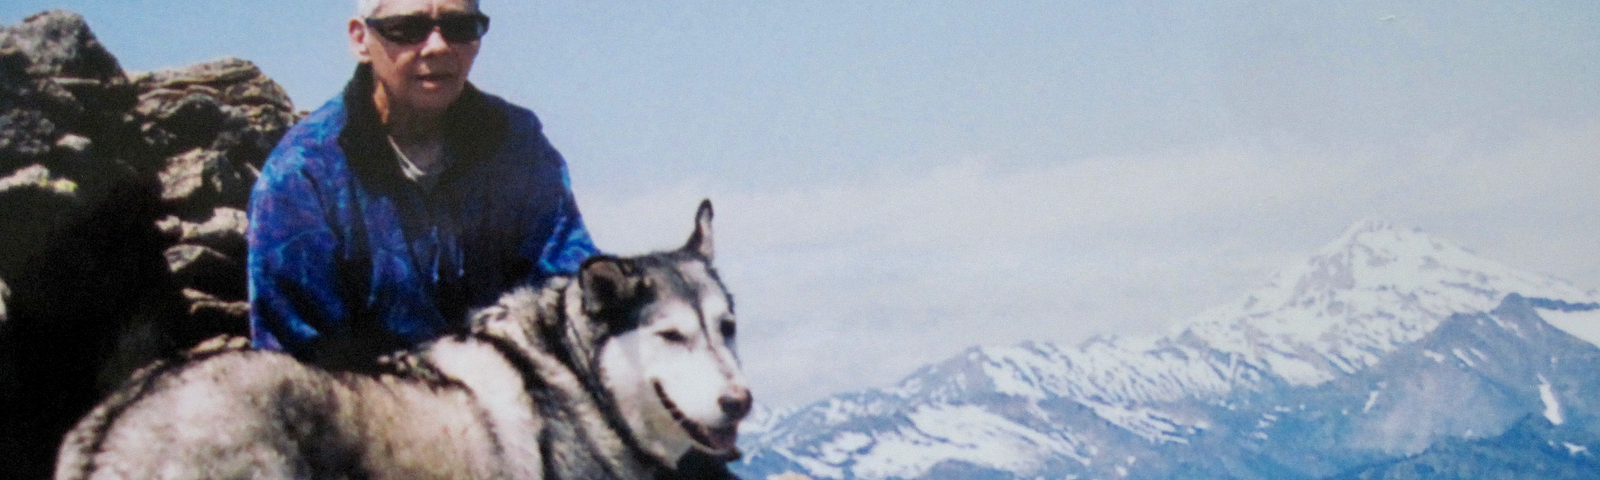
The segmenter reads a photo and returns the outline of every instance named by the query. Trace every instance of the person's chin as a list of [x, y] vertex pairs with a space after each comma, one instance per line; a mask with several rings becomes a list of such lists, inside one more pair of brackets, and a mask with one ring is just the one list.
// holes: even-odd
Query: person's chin
[[464, 88], [461, 84], [438, 82], [425, 82], [420, 82], [412, 89], [414, 101], [412, 103], [427, 109], [442, 109], [447, 107], [459, 97]]

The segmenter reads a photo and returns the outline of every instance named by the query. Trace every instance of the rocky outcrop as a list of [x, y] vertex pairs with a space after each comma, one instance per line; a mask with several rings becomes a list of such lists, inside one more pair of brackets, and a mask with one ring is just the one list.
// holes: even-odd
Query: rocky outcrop
[[162, 159], [154, 171], [161, 188], [160, 197], [168, 214], [156, 223], [159, 229], [177, 242], [162, 253], [182, 293], [190, 323], [213, 331], [241, 326], [248, 311], [244, 270], [246, 247], [243, 235], [248, 224], [245, 212], [252, 186], [270, 149], [297, 118], [287, 94], [249, 62], [236, 59], [226, 59], [173, 70], [135, 75], [132, 81], [140, 96], [134, 112], [143, 142]]
[[215, 334], [246, 332], [245, 232], [249, 191], [270, 149], [297, 117], [285, 92], [247, 60], [225, 59], [169, 71], [127, 74], [76, 13], [57, 11], [35, 15], [14, 26], [0, 28], [0, 432], [0, 478], [39, 478], [47, 476], [60, 433], [131, 370], [156, 357], [173, 354]]

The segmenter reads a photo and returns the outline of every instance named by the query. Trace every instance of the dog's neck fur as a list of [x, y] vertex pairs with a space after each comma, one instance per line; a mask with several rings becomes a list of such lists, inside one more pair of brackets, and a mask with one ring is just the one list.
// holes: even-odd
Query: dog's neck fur
[[[545, 435], [539, 440], [544, 457], [559, 456], [565, 458], [563, 462], [547, 462], [546, 478], [595, 478], [600, 471], [610, 478], [646, 478], [675, 476], [669, 466], [645, 453], [614, 408], [614, 402], [600, 385], [582, 380], [596, 377], [592, 361], [599, 339], [592, 336], [596, 332], [576, 326], [584, 320], [578, 283], [564, 276], [551, 279], [542, 289], [521, 288], [504, 297], [495, 305], [476, 312], [472, 319], [474, 335], [492, 343], [509, 342], [516, 348], [499, 348], [502, 354], [524, 371], [527, 381], [541, 383], [546, 388], [528, 388], [542, 397], [533, 399], [544, 421]], [[550, 438], [581, 439], [577, 442], [550, 442]], [[551, 471], [557, 465], [568, 471]]]

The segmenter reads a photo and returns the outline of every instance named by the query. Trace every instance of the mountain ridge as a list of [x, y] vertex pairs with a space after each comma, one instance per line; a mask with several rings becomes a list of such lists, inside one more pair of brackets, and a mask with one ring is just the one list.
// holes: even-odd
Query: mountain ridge
[[[1005, 347], [974, 347], [957, 356], [919, 369], [892, 387], [843, 394], [779, 415], [745, 437], [748, 455], [736, 468], [757, 476], [795, 471], [821, 478], [971, 478], [975, 476], [1028, 478], [1037, 473], [1094, 478], [1167, 478], [1158, 474], [1191, 471], [1189, 478], [1242, 478], [1239, 472], [1268, 472], [1267, 478], [1320, 478], [1359, 465], [1418, 453], [1444, 438], [1469, 438], [1452, 420], [1416, 426], [1415, 435], [1385, 431], [1375, 414], [1405, 415], [1388, 398], [1425, 403], [1431, 387], [1394, 380], [1404, 374], [1379, 369], [1388, 358], [1431, 380], [1450, 379], [1465, 388], [1506, 389], [1501, 402], [1470, 406], [1485, 412], [1477, 434], [1510, 428], [1511, 416], [1547, 408], [1547, 398], [1569, 399], [1580, 387], [1565, 374], [1506, 377], [1461, 373], [1508, 349], [1488, 339], [1556, 329], [1538, 317], [1538, 310], [1600, 311], [1600, 293], [1483, 259], [1448, 241], [1379, 221], [1362, 221], [1301, 264], [1289, 267], [1237, 302], [1202, 313], [1162, 338], [1099, 337], [1071, 349], [1036, 341]], [[1277, 458], [1301, 454], [1270, 445], [1285, 436], [1309, 449], [1337, 447], [1343, 441], [1365, 442], [1319, 460]], [[1581, 343], [1566, 355], [1600, 372], [1600, 347], [1567, 334]], [[1428, 349], [1416, 346], [1436, 335], [1475, 346]], [[1223, 460], [1183, 460], [1185, 451], [1219, 451]], [[1553, 339], [1510, 340], [1519, 345]], [[1585, 412], [1575, 421], [1591, 424]]]

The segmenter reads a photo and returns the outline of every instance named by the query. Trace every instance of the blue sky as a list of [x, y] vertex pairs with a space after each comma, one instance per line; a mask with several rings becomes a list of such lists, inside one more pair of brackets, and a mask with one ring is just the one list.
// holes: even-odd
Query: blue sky
[[[581, 205], [602, 249], [627, 252], [674, 246], [688, 233], [695, 201], [709, 196], [717, 203], [721, 270], [740, 301], [742, 353], [759, 398], [778, 404], [806, 401], [838, 390], [882, 385], [973, 344], [1002, 345], [1027, 339], [1076, 343], [1094, 334], [1153, 334], [1210, 306], [1226, 302], [1368, 217], [1429, 230], [1510, 265], [1600, 288], [1600, 27], [1600, 3], [1589, 1], [1327, 1], [1121, 2], [950, 1], [668, 2], [482, 0], [494, 22], [473, 74], [475, 84], [538, 111], [552, 140], [568, 159]], [[354, 1], [11, 0], [0, 6], [0, 24], [52, 7], [79, 11], [128, 70], [151, 70], [231, 55], [252, 60], [287, 89], [300, 108], [314, 108], [338, 91], [353, 65], [342, 32]]]

